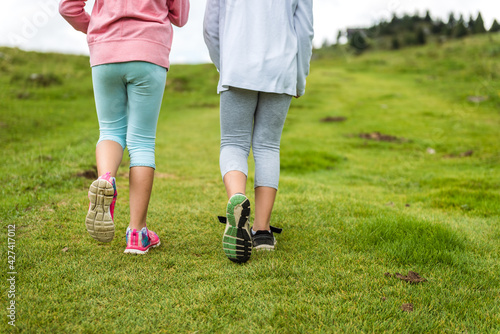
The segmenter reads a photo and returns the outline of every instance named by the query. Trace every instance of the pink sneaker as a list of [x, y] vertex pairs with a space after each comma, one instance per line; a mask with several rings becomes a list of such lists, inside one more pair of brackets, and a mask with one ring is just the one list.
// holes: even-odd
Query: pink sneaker
[[156, 247], [160, 245], [160, 240], [158, 236], [155, 232], [151, 231], [145, 227], [138, 231], [134, 229], [127, 228], [126, 237], [127, 246], [124, 253], [139, 254], [144, 254], [148, 252], [149, 248]]
[[86, 218], [86, 226], [87, 230], [92, 237], [98, 241], [103, 242], [109, 242], [113, 240], [115, 230], [114, 223], [114, 212], [117, 195], [116, 184], [115, 178], [108, 172], [100, 177], [92, 183], [89, 189], [88, 196], [90, 201], [89, 208]]

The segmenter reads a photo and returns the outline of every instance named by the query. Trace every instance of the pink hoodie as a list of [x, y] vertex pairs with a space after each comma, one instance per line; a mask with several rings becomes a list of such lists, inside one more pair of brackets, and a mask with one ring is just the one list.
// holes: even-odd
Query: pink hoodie
[[87, 41], [89, 46], [91, 66], [110, 63], [133, 61], [145, 61], [169, 68], [169, 56], [173, 35], [172, 23], [180, 28], [185, 25], [188, 19], [189, 7], [189, 0], [96, 0], [90, 16], [84, 9], [86, 0], [62, 0], [59, 7], [60, 14], [76, 29], [87, 34]]

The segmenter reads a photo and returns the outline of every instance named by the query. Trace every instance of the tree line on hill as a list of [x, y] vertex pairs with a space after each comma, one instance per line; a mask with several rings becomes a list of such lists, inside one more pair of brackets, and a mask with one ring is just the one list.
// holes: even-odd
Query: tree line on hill
[[[480, 11], [475, 19], [472, 14], [467, 21], [461, 14], [457, 19], [454, 13], [450, 13], [447, 22], [440, 19], [433, 19], [428, 10], [425, 15], [421, 16], [417, 13], [413, 15], [405, 14], [399, 18], [395, 13], [390, 21], [384, 20], [370, 27], [366, 28], [347, 29], [338, 33], [337, 38], [337, 46], [343, 37], [346, 37], [349, 45], [355, 52], [360, 53], [370, 48], [387, 49], [391, 49], [396, 50], [406, 46], [421, 45], [425, 44], [430, 40], [440, 41], [451, 38], [462, 38], [468, 35], [498, 32], [500, 31], [500, 25], [496, 19], [487, 31]], [[328, 47], [325, 42], [323, 46]]]

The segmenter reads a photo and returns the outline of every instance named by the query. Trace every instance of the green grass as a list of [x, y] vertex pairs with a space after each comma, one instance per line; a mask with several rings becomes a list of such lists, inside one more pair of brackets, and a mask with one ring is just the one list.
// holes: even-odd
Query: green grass
[[[500, 35], [488, 35], [395, 52], [369, 53], [359, 57], [318, 55], [312, 63], [306, 96], [292, 102], [283, 134], [280, 188], [271, 223], [284, 229], [274, 253], [255, 253], [249, 262], [240, 266], [227, 260], [220, 244], [224, 228], [215, 217], [224, 214], [226, 199], [218, 168], [219, 136], [217, 73], [212, 65], [173, 65], [169, 73], [157, 134], [157, 169], [147, 224], [161, 236], [163, 245], [144, 256], [124, 256], [124, 233], [128, 223], [128, 161], [124, 161], [119, 171], [116, 215], [117, 237], [109, 244], [96, 243], [86, 232], [84, 224], [90, 180], [82, 176], [95, 170], [94, 149], [98, 134], [88, 58], [82, 57], [24, 52], [14, 49], [0, 49], [0, 144], [2, 150], [0, 220], [4, 229], [0, 251], [3, 311], [0, 331], [55, 333], [103, 332], [296, 333], [325, 332], [500, 332], [500, 225], [500, 131], [500, 67], [498, 61]], [[16, 328], [9, 327], [6, 308], [8, 304], [7, 226], [16, 224]], [[414, 285], [383, 274], [417, 272], [428, 281]], [[377, 132], [399, 138], [388, 142], [360, 138], [360, 134]], [[345, 116], [345, 122], [320, 122], [325, 117]], [[481, 103], [469, 102], [470, 95], [488, 97]], [[253, 174], [248, 180], [248, 196], [253, 199]], [[413, 303], [414, 312], [402, 312], [402, 304]]]

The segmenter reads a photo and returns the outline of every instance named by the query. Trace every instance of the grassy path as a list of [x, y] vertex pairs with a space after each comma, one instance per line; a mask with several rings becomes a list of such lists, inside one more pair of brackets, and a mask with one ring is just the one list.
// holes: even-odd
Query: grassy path
[[[236, 265], [225, 258], [221, 248], [222, 227], [215, 218], [224, 213], [226, 200], [218, 168], [218, 99], [215, 93], [217, 74], [210, 65], [174, 66], [169, 75], [158, 131], [156, 176], [148, 224], [162, 237], [162, 246], [145, 256], [124, 256], [124, 231], [128, 223], [128, 162], [123, 162], [118, 179], [117, 236], [111, 244], [98, 244], [86, 234], [83, 222], [88, 204], [86, 194], [90, 180], [77, 175], [93, 171], [93, 148], [98, 134], [86, 58], [31, 54], [5, 49], [1, 64], [0, 135], [3, 158], [1, 223], [16, 225], [16, 332], [153, 332], [294, 332], [497, 332], [500, 328], [499, 254], [500, 236], [499, 109], [500, 75], [486, 37], [433, 48], [404, 50], [395, 54], [371, 54], [358, 58], [319, 59], [313, 62], [307, 95], [293, 102], [282, 139], [282, 178], [272, 223], [285, 228], [274, 253], [256, 253], [247, 265]], [[64, 83], [44, 86], [29, 80], [31, 73], [52, 73]], [[391, 275], [415, 271], [428, 281], [412, 285]], [[467, 102], [469, 95], [490, 97], [482, 103]], [[343, 122], [321, 122], [325, 117], [346, 117]], [[6, 260], [7, 237], [5, 233], [0, 254]], [[5, 262], [0, 277], [4, 283], [8, 266]], [[413, 312], [402, 311], [403, 304], [412, 304]], [[0, 331], [13, 329], [3, 320]], [[482, 67], [472, 62], [477, 58], [485, 59]], [[0, 299], [3, 306], [9, 302], [5, 292]], [[463, 52], [450, 55], [449, 49]]]

